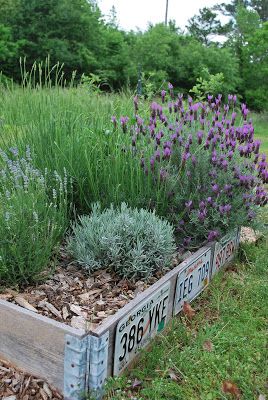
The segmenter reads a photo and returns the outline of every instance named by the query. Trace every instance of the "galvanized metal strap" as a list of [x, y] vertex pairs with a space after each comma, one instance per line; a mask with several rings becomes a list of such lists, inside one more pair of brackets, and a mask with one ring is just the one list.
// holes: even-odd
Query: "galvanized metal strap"
[[89, 360], [88, 362], [89, 355], [88, 336], [83, 337], [82, 339], [71, 335], [65, 334], [65, 344], [64, 367], [64, 400], [80, 400], [82, 395], [87, 391], [87, 386], [86, 386], [88, 370]]
[[107, 377], [108, 365], [109, 334], [109, 330], [105, 334], [100, 337], [89, 335], [88, 339], [90, 343], [89, 360], [88, 390], [92, 397], [97, 400], [101, 399], [104, 393], [104, 384]]

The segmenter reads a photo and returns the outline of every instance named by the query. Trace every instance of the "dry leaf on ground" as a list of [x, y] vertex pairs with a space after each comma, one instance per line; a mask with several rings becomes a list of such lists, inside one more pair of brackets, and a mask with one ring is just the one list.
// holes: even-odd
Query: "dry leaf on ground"
[[183, 312], [187, 317], [188, 319], [192, 319], [195, 315], [195, 311], [188, 302], [184, 302], [183, 307]]
[[230, 381], [227, 380], [223, 382], [222, 387], [223, 392], [226, 393], [232, 394], [235, 398], [239, 400], [241, 397], [241, 393], [237, 385], [234, 383]]
[[182, 379], [180, 377], [173, 369], [169, 369], [168, 372], [168, 374], [171, 380], [178, 382]]
[[206, 351], [211, 352], [213, 351], [214, 347], [213, 343], [209, 340], [205, 340], [207, 341], [204, 341], [203, 345], [203, 349]]

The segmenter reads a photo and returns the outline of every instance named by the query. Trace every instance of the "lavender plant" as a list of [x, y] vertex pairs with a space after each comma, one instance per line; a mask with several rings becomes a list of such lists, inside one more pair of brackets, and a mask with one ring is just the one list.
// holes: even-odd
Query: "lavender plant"
[[112, 206], [102, 212], [99, 204], [93, 205], [93, 210], [91, 216], [81, 216], [78, 223], [73, 226], [73, 236], [69, 237], [68, 245], [69, 251], [78, 262], [91, 272], [98, 269], [107, 268], [114, 270], [120, 276], [124, 278], [136, 280], [143, 278], [147, 278], [156, 272], [164, 269], [170, 265], [171, 257], [175, 250], [172, 226], [166, 221], [156, 216], [154, 212], [150, 212], [143, 209], [131, 209], [124, 202], [118, 210]]
[[170, 220], [176, 227], [177, 239], [180, 246], [195, 247], [206, 241], [212, 241], [234, 227], [245, 225], [254, 225], [259, 207], [266, 205], [268, 200], [267, 193], [263, 185], [268, 182], [266, 155], [260, 153], [260, 141], [254, 139], [254, 127], [245, 104], [241, 104], [241, 111], [237, 107], [237, 99], [235, 95], [228, 95], [228, 104], [223, 104], [221, 94], [216, 97], [208, 95], [206, 102], [194, 102], [190, 96], [186, 102], [180, 93], [176, 99], [172, 84], [168, 84], [170, 101], [165, 90], [161, 92], [161, 104], [153, 101], [147, 115], [140, 116], [137, 97], [134, 101], [136, 118], [129, 121], [127, 117], [121, 118], [121, 126], [124, 133], [129, 132], [133, 153], [140, 158], [140, 164], [146, 175], [151, 177], [155, 185], [155, 195], [152, 201], [156, 210]]
[[24, 285], [44, 277], [44, 272], [48, 272], [51, 265], [50, 261], [55, 247], [64, 233], [68, 223], [67, 188], [69, 184], [66, 173], [63, 178], [55, 171], [51, 174], [46, 170], [43, 174], [33, 166], [30, 150], [28, 146], [24, 157], [20, 157], [17, 148], [12, 148], [7, 152], [0, 151], [0, 260], [0, 285]]

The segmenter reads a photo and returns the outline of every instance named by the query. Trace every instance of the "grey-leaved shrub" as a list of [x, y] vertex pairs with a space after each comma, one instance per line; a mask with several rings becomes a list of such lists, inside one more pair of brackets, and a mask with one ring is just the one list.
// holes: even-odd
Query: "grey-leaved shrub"
[[123, 202], [118, 210], [112, 206], [101, 213], [100, 204], [93, 204], [92, 215], [86, 216], [80, 216], [78, 223], [73, 225], [73, 234], [68, 241], [68, 249], [77, 262], [91, 272], [97, 270], [107, 268], [111, 269], [123, 278], [135, 280], [152, 276], [155, 272], [166, 268], [169, 264], [175, 249], [172, 226], [166, 221], [156, 216], [154, 212], [150, 212], [143, 209], [131, 209]]

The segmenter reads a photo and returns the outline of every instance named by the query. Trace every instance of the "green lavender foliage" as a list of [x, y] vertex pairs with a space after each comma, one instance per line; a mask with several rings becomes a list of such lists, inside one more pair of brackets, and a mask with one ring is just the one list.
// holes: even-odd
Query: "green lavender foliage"
[[100, 95], [89, 93], [86, 87], [64, 89], [60, 84], [52, 89], [46, 88], [35, 89], [31, 88], [32, 82], [30, 78], [24, 88], [16, 88], [0, 92], [0, 143], [2, 148], [6, 149], [15, 145], [23, 152], [25, 144], [29, 144], [34, 153], [34, 162], [37, 168], [43, 171], [47, 168], [52, 171], [56, 169], [62, 176], [65, 167], [69, 175], [73, 177], [74, 201], [76, 209], [80, 214], [86, 214], [91, 211], [90, 204], [101, 200], [102, 206], [107, 207], [112, 203], [119, 206], [124, 201], [133, 207], [141, 207], [150, 206], [150, 201], [155, 191], [150, 176], [145, 176], [136, 159], [130, 151], [129, 137], [120, 130], [114, 130], [111, 121], [111, 115], [116, 115], [119, 121], [120, 115], [131, 115], [134, 122], [133, 99], [131, 93]]
[[68, 185], [67, 176], [61, 177], [55, 170], [52, 174], [46, 170], [43, 174], [33, 166], [30, 153], [28, 147], [25, 157], [20, 157], [17, 149], [11, 149], [11, 154], [1, 151], [0, 156], [0, 286], [7, 285], [11, 286], [28, 284], [45, 276], [45, 272], [49, 272], [51, 257], [56, 246], [62, 238], [68, 223], [68, 212], [67, 199]]
[[170, 263], [172, 255], [175, 250], [172, 226], [166, 221], [156, 216], [154, 212], [149, 212], [143, 209], [131, 209], [124, 202], [119, 209], [112, 206], [102, 212], [99, 203], [92, 206], [92, 214], [89, 216], [83, 216], [79, 217], [79, 222], [73, 225], [73, 234], [68, 241], [68, 247], [70, 252], [79, 264], [83, 266], [91, 272], [103, 268], [108, 268], [114, 270], [117, 274], [123, 278], [136, 280], [149, 277], [158, 271], [165, 269]]

